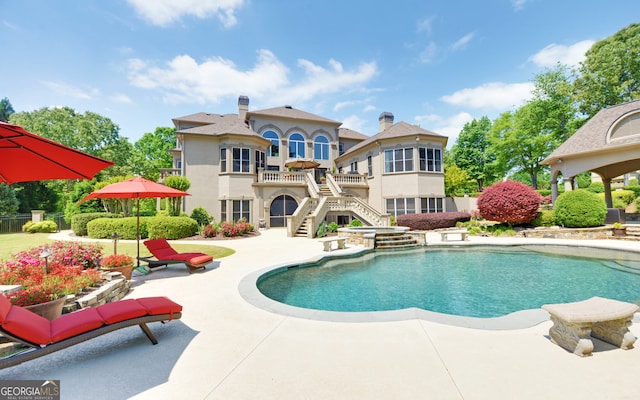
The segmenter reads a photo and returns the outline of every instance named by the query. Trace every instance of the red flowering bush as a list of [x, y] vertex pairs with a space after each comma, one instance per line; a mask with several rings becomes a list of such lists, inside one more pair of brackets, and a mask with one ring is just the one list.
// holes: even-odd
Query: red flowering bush
[[85, 269], [97, 267], [98, 261], [102, 256], [102, 248], [100, 245], [69, 241], [56, 241], [51, 244], [39, 246], [14, 254], [13, 258], [21, 263], [37, 264], [41, 262], [41, 255], [45, 250], [51, 254], [47, 259], [52, 264], [57, 263], [65, 265], [74, 266], [80, 265]]
[[[88, 253], [90, 257], [86, 258], [76, 253], [78, 249], [77, 244], [71, 246], [56, 242], [50, 248], [51, 254], [46, 262], [40, 255], [44, 246], [34, 248], [15, 254], [12, 260], [0, 262], [0, 284], [9, 285], [21, 285], [23, 290], [8, 296], [9, 300], [16, 305], [25, 306], [54, 300], [66, 295], [79, 293], [86, 288], [93, 286], [101, 280], [101, 273], [96, 269], [84, 269], [84, 264], [95, 263], [93, 256], [96, 252], [101, 253], [101, 248], [90, 245], [91, 249]], [[45, 271], [47, 266], [50, 271]]]
[[202, 230], [202, 236], [206, 238], [211, 238], [216, 236], [217, 232], [217, 228], [211, 225], [212, 224], [207, 224]]
[[459, 222], [465, 222], [470, 220], [471, 216], [469, 213], [461, 212], [444, 212], [440, 213], [424, 213], [412, 214], [398, 215], [396, 220], [398, 226], [406, 226], [413, 230], [429, 230], [453, 227]]
[[482, 194], [478, 197], [478, 209], [480, 214], [484, 219], [509, 224], [509, 225], [526, 223], [535, 220], [542, 198], [533, 188], [523, 183], [512, 181], [503, 181], [495, 184], [485, 189]]
[[101, 268], [106, 268], [106, 269], [123, 267], [124, 266], [130, 266], [134, 264], [134, 259], [126, 254], [113, 254], [115, 255], [110, 255], [102, 259], [100, 263]]

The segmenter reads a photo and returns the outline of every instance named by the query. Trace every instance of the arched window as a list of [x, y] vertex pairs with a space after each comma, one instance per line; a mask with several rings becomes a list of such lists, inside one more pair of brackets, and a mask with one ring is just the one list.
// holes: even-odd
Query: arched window
[[319, 160], [329, 160], [329, 142], [327, 138], [323, 136], [319, 136], [314, 139], [314, 159]]
[[305, 158], [305, 144], [304, 139], [302, 135], [298, 133], [295, 133], [290, 136], [289, 141], [289, 158]]
[[279, 146], [280, 148], [279, 142], [280, 144], [279, 138], [276, 132], [272, 131], [265, 131], [262, 136], [267, 139], [271, 140], [271, 144], [267, 152], [267, 156], [274, 157], [278, 157], [279, 155]]

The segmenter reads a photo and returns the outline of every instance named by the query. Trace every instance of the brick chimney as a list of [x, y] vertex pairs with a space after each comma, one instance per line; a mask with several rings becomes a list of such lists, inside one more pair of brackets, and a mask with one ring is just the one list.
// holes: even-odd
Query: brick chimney
[[249, 98], [248, 96], [241, 95], [238, 99], [238, 115], [240, 120], [243, 121], [245, 120], [246, 114], [248, 111], [249, 102]]
[[380, 128], [380, 132], [384, 131], [393, 125], [394, 121], [394, 115], [390, 112], [382, 112], [379, 117]]

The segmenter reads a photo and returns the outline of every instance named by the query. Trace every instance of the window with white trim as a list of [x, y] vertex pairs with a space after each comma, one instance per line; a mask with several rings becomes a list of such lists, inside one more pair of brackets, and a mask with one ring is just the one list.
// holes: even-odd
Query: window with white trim
[[220, 171], [221, 173], [225, 173], [227, 170], [227, 157], [226, 148], [221, 148], [220, 151]]
[[358, 162], [356, 161], [350, 163], [350, 172], [357, 173], [358, 171]]
[[227, 200], [221, 200], [220, 203], [220, 221], [227, 221]]
[[329, 140], [323, 136], [319, 136], [314, 139], [314, 160], [329, 160]]
[[248, 221], [250, 221], [250, 206], [251, 200], [232, 200], [233, 208], [233, 221], [236, 222], [242, 218], [244, 218]]
[[246, 173], [250, 172], [250, 149], [246, 148], [232, 148], [233, 158], [233, 172], [239, 172]]
[[443, 198], [435, 197], [430, 197], [426, 198], [420, 198], [421, 206], [421, 213], [434, 213], [443, 212]]
[[267, 154], [268, 156], [273, 157], [279, 157], [280, 142], [279, 138], [276, 132], [270, 130], [265, 132], [262, 135], [263, 137], [270, 140], [271, 144], [268, 149]]
[[289, 158], [305, 158], [305, 143], [304, 139], [302, 135], [298, 133], [295, 133], [290, 136], [289, 141]]
[[258, 173], [259, 168], [265, 169], [266, 161], [265, 154], [266, 153], [261, 151], [257, 150], [255, 152], [255, 173]]
[[429, 148], [419, 147], [419, 163], [420, 171], [437, 172], [442, 172], [442, 154], [441, 149], [437, 148]]
[[413, 148], [402, 148], [400, 149], [385, 150], [384, 154], [385, 160], [385, 173], [409, 172], [414, 170], [413, 163]]
[[399, 215], [412, 214], [416, 214], [415, 202], [415, 198], [387, 198], [386, 201], [386, 212], [397, 217]]
[[372, 161], [372, 157], [373, 156], [369, 155], [367, 157], [367, 171], [368, 177], [372, 177], [373, 175]]

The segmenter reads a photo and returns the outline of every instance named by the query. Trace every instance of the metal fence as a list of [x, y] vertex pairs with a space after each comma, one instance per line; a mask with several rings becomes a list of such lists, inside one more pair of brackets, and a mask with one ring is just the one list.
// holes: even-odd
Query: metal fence
[[[22, 232], [22, 226], [27, 222], [32, 220], [32, 216], [29, 212], [24, 214], [0, 215], [0, 234], [9, 233], [15, 233]], [[47, 213], [45, 216], [45, 220], [53, 220], [57, 225], [59, 230], [67, 230], [72, 228], [64, 219], [64, 213]]]

